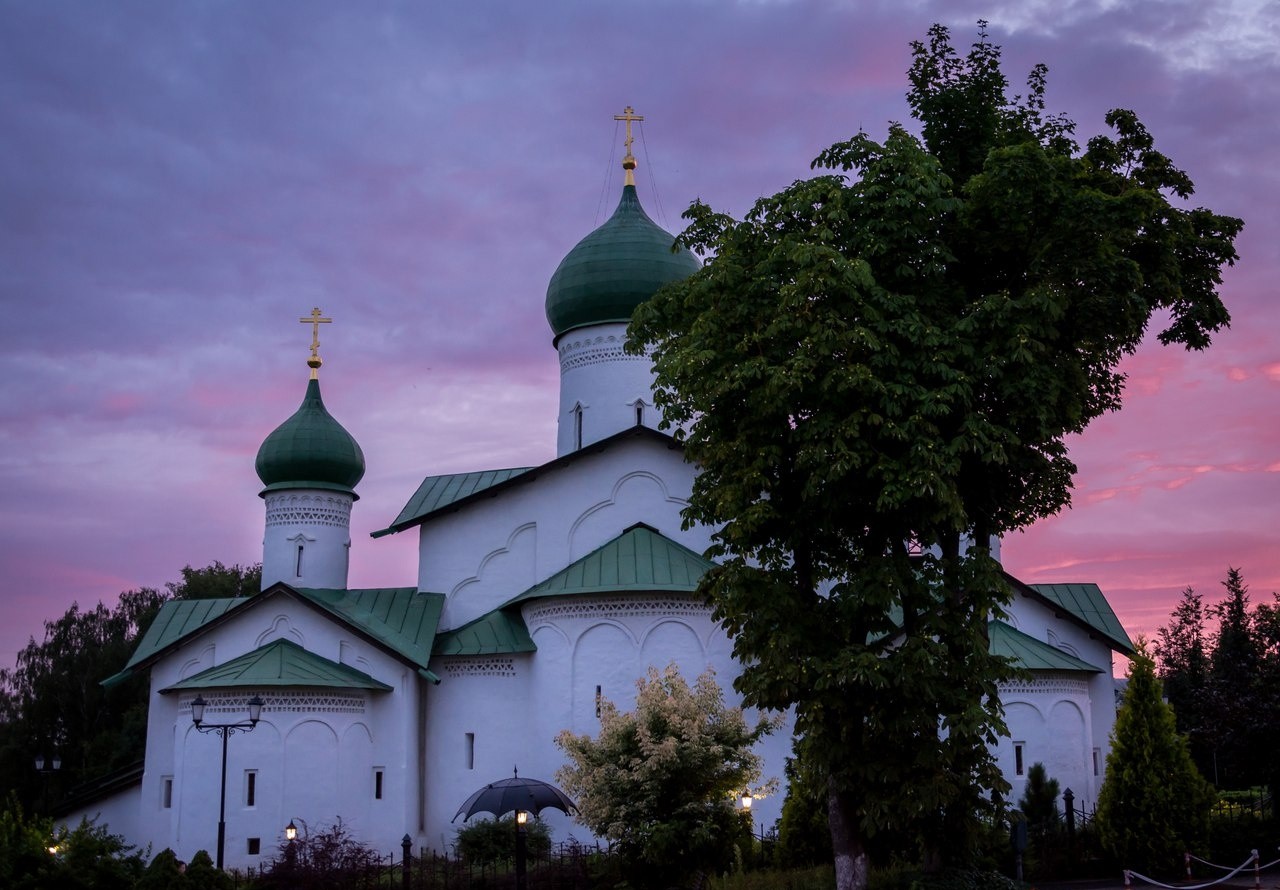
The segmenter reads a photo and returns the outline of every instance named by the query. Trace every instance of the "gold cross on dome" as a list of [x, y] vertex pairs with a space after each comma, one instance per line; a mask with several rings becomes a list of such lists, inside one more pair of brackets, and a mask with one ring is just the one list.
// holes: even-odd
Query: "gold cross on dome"
[[622, 115], [614, 115], [615, 121], [626, 121], [626, 135], [625, 142], [626, 154], [623, 160], [623, 165], [625, 172], [625, 184], [635, 186], [633, 172], [636, 166], [636, 161], [632, 152], [633, 140], [631, 125], [633, 121], [644, 121], [644, 116], [634, 114], [634, 110], [630, 105], [626, 106]]
[[310, 345], [310, 356], [307, 363], [311, 370], [310, 379], [318, 379], [318, 369], [323, 364], [318, 352], [320, 343], [318, 336], [319, 324], [332, 323], [332, 318], [322, 317], [322, 312], [318, 307], [314, 307], [309, 316], [300, 318], [298, 322], [311, 325], [313, 329], [312, 334], [312, 341]]

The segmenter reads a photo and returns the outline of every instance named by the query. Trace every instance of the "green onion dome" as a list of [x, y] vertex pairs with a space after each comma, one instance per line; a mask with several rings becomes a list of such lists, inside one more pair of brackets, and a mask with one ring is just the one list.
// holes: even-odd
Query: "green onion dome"
[[299, 409], [268, 436], [259, 449], [256, 460], [256, 470], [265, 487], [262, 493], [283, 489], [307, 488], [326, 489], [355, 494], [353, 488], [365, 474], [365, 460], [359, 444], [327, 411], [322, 401], [318, 380], [313, 378], [308, 383], [306, 394]]
[[613, 214], [605, 223], [581, 240], [561, 261], [548, 286], [545, 307], [547, 319], [556, 337], [574, 328], [608, 322], [629, 322], [635, 308], [654, 294], [663, 284], [684, 279], [700, 268], [700, 262], [687, 248], [672, 251], [675, 238], [652, 221], [642, 209], [634, 184], [624, 185], [621, 201]]

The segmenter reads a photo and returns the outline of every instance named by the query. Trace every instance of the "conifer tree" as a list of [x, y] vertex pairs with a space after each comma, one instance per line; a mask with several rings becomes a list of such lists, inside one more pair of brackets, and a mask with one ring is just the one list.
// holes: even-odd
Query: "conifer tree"
[[1113, 732], [1111, 751], [1107, 760], [1106, 779], [1099, 795], [1097, 821], [1103, 846], [1125, 867], [1147, 874], [1172, 872], [1181, 862], [1183, 852], [1201, 850], [1208, 833], [1208, 814], [1216, 796], [1191, 759], [1185, 737], [1177, 732], [1173, 709], [1162, 700], [1162, 690], [1141, 638], [1130, 669], [1128, 686]]

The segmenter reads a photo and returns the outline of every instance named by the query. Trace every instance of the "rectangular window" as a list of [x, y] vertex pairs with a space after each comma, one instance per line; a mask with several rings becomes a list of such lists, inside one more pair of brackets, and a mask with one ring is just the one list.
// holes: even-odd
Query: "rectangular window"
[[474, 769], [475, 751], [475, 735], [472, 731], [465, 733], [465, 750], [466, 768], [469, 770]]
[[384, 773], [383, 769], [379, 768], [374, 770], [374, 797], [377, 801], [383, 799], [383, 789]]
[[1025, 742], [1014, 742], [1015, 768], [1015, 776], [1021, 776], [1025, 775], [1024, 752]]
[[256, 805], [256, 770], [245, 770], [245, 807], [253, 807]]
[[1097, 777], [1100, 773], [1100, 749], [1094, 748], [1092, 752], [1093, 775]]
[[167, 776], [162, 778], [162, 785], [161, 792], [162, 798], [161, 805], [163, 809], [172, 809], [173, 777]]
[[600, 718], [602, 714], [602, 687], [598, 684], [595, 688], [595, 717]]
[[261, 839], [256, 837], [247, 838], [247, 854], [256, 856], [260, 854], [261, 846]]
[[297, 548], [295, 572], [296, 577], [301, 578], [302, 576], [302, 569], [303, 545], [299, 544]]

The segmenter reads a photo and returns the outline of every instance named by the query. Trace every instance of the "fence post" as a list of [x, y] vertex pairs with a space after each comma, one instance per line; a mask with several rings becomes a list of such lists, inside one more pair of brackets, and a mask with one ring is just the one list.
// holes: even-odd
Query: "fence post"
[[411, 865], [412, 861], [411, 848], [411, 837], [406, 833], [403, 837], [401, 842], [402, 850], [402, 886], [403, 890], [410, 890], [411, 884]]
[[1261, 890], [1262, 887], [1260, 873], [1260, 855], [1258, 849], [1251, 850], [1253, 856], [1255, 883], [1255, 890]]
[[1063, 800], [1065, 811], [1066, 826], [1067, 830], [1069, 844], [1073, 844], [1075, 835], [1075, 814], [1074, 803], [1075, 799], [1074, 794], [1069, 787], [1063, 793]]

